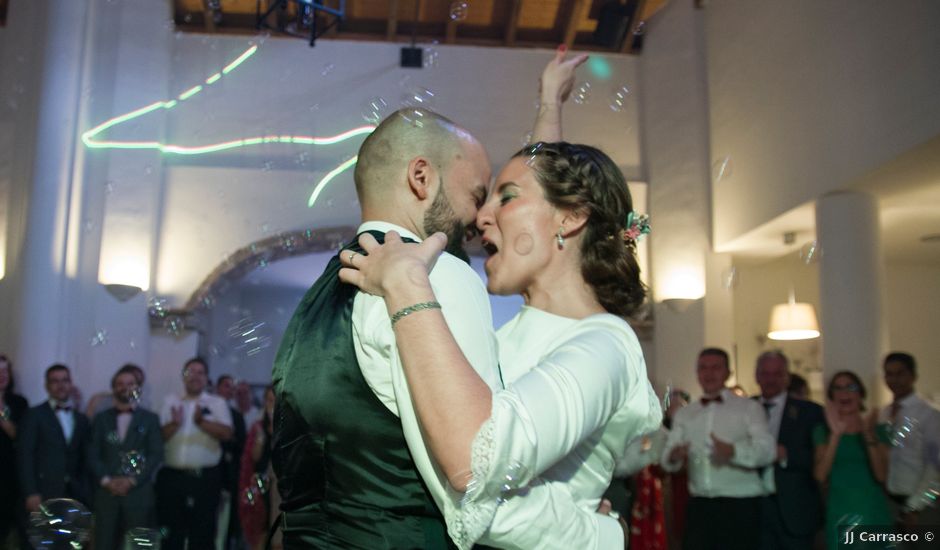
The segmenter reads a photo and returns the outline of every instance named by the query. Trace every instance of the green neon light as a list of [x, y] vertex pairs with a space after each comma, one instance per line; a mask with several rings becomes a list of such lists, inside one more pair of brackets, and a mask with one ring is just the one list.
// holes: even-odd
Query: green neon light
[[[169, 110], [203, 90], [203, 85], [196, 85], [180, 94], [176, 99], [156, 102], [106, 121], [83, 133], [81, 139], [86, 147], [94, 149], [102, 149], [139, 150], [144, 149], [157, 150], [165, 154], [188, 155], [198, 155], [228, 150], [240, 147], [271, 143], [282, 143], [308, 145], [329, 145], [336, 144], [361, 135], [368, 135], [375, 129], [374, 125], [361, 126], [333, 136], [322, 137], [310, 136], [272, 135], [246, 138], [199, 146], [187, 146], [161, 143], [156, 141], [108, 141], [96, 139], [98, 135], [115, 126], [148, 114], [158, 109]], [[308, 201], [308, 207], [313, 207], [317, 198], [333, 179], [356, 164], [357, 157], [353, 157], [333, 169], [317, 183]], [[258, 46], [254, 45], [225, 67], [220, 73], [216, 73], [206, 79], [205, 84], [212, 85], [239, 66], [257, 52]]]
[[189, 98], [203, 90], [203, 85], [197, 85], [184, 92], [179, 96], [179, 101], [183, 101]]
[[332, 170], [318, 182], [308, 201], [308, 208], [312, 208], [320, 194], [330, 181], [343, 172], [356, 164], [358, 156], [355, 156], [341, 164]]

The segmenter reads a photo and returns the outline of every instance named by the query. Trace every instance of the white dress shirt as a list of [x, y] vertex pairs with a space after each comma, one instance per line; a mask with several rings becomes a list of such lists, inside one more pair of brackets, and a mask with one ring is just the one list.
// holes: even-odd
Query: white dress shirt
[[[765, 492], [760, 473], [761, 468], [772, 463], [776, 454], [776, 442], [769, 430], [765, 412], [761, 404], [751, 399], [740, 397], [726, 389], [721, 392], [722, 402], [703, 405], [699, 399], [680, 409], [676, 415], [662, 455], [661, 465], [668, 472], [678, 471], [683, 465], [669, 460], [672, 450], [679, 445], [689, 443], [688, 464], [689, 491], [692, 496], [705, 497], [731, 497], [742, 498], [762, 496]], [[713, 448], [712, 435], [734, 445], [734, 454], [729, 464], [713, 465], [711, 458]]]
[[192, 469], [212, 467], [218, 465], [223, 455], [220, 442], [197, 426], [193, 418], [197, 406], [209, 410], [204, 415], [205, 419], [231, 427], [233, 425], [229, 407], [225, 400], [217, 396], [204, 392], [195, 398], [170, 394], [166, 397], [161, 412], [161, 425], [169, 424], [172, 420], [172, 407], [182, 406], [183, 412], [182, 422], [176, 432], [165, 444], [165, 457], [164, 462], [168, 467], [180, 469]]
[[[425, 445], [404, 374], [386, 307], [382, 298], [359, 292], [354, 299], [352, 318], [354, 347], [361, 371], [368, 385], [383, 404], [401, 419], [405, 439], [417, 468], [444, 517], [453, 538], [453, 525], [459, 520], [460, 496], [450, 489], [446, 478], [431, 457]], [[532, 488], [518, 506], [526, 516], [499, 513], [491, 520], [492, 533], [487, 533], [477, 542], [501, 548], [526, 548], [525, 537], [532, 532], [549, 532], [557, 548], [624, 548], [622, 532], [616, 520], [578, 506], [566, 488], [549, 485], [542, 485]], [[465, 262], [445, 253], [439, 258], [430, 274], [430, 282], [445, 319], [458, 345], [471, 365], [494, 392], [501, 389], [496, 340], [493, 330], [490, 304], [483, 282]], [[370, 221], [362, 224], [357, 232], [395, 230], [403, 237], [418, 241], [422, 240], [403, 228], [386, 222]], [[600, 525], [606, 526], [606, 532], [617, 531], [616, 543], [600, 544]]]
[[624, 455], [629, 442], [661, 425], [661, 407], [648, 379], [641, 347], [629, 324], [612, 314], [598, 314], [579, 320], [559, 316], [526, 306], [498, 332], [499, 352], [506, 389], [494, 394], [491, 415], [474, 440], [471, 487], [464, 498], [461, 525], [470, 540], [475, 539], [474, 530], [489, 515], [512, 518], [512, 523], [494, 522], [489, 535], [514, 527], [524, 535], [520, 548], [568, 548], [623, 547], [622, 531], [613, 523], [599, 523], [596, 544], [575, 546], [556, 540], [552, 533], [529, 527], [545, 524], [537, 509], [529, 509], [525, 498], [505, 497], [530, 482], [567, 491], [579, 506], [588, 512], [596, 509], [611, 480], [617, 460]]
[[73, 415], [76, 411], [70, 406], [68, 402], [61, 403], [62, 406], [69, 406], [69, 410], [58, 410], [55, 408], [61, 404], [53, 399], [49, 399], [49, 403], [62, 429], [66, 442], [70, 443], [74, 430], [75, 421]]
[[[899, 407], [891, 431], [905, 434], [905, 438], [893, 437], [901, 443], [892, 447], [889, 454], [889, 465], [886, 485], [888, 493], [909, 496], [907, 505], [917, 511], [929, 503], [924, 497], [932, 482], [940, 481], [940, 476], [935, 466], [940, 450], [940, 411], [927, 401], [914, 393], [898, 401]], [[880, 422], [891, 425], [891, 405], [880, 411]], [[909, 433], [902, 431], [909, 428]]]

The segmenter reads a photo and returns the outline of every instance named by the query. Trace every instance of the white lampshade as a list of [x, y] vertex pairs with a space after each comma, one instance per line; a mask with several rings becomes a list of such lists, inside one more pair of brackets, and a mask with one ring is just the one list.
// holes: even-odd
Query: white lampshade
[[779, 304], [774, 306], [771, 313], [768, 336], [771, 340], [800, 340], [816, 338], [820, 336], [818, 324], [813, 304], [790, 302], [789, 303]]

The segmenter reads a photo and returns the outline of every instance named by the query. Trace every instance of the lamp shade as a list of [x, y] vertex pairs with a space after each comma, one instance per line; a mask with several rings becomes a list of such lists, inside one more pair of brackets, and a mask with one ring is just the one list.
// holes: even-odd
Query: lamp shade
[[790, 303], [779, 304], [774, 306], [771, 313], [768, 336], [771, 340], [800, 340], [816, 338], [820, 335], [818, 324], [813, 304], [789, 302]]

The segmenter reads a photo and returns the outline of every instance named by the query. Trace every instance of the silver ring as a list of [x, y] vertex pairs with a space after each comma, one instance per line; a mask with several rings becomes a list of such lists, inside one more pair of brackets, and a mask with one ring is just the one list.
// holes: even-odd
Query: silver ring
[[358, 253], [359, 252], [352, 251], [351, 252], [348, 258], [348, 262], [351, 263], [352, 263], [353, 259]]

